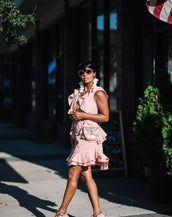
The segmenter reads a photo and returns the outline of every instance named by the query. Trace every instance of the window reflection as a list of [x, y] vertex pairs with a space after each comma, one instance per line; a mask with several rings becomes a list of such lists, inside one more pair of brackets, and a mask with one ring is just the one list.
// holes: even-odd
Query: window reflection
[[117, 14], [116, 10], [112, 10], [114, 11], [111, 11], [110, 16], [110, 29], [113, 30], [117, 30]]
[[97, 42], [98, 44], [103, 42], [104, 38], [104, 14], [100, 14], [102, 15], [97, 16]]
[[56, 63], [56, 59], [55, 57], [53, 61], [49, 63], [48, 68], [48, 83], [51, 84], [55, 84], [55, 77]]

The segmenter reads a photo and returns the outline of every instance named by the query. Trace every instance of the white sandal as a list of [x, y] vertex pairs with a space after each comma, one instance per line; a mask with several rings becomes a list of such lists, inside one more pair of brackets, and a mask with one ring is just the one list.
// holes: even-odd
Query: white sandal
[[60, 212], [58, 209], [54, 217], [69, 217], [65, 211]]
[[92, 216], [90, 217], [105, 217], [105, 215], [103, 214], [101, 210], [97, 210], [99, 211], [94, 212]]

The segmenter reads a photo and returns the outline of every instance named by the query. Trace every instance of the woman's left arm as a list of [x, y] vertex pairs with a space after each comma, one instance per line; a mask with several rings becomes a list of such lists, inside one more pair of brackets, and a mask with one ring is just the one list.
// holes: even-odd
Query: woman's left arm
[[105, 93], [102, 91], [100, 90], [96, 92], [94, 97], [97, 105], [98, 110], [98, 114], [90, 114], [83, 112], [73, 112], [70, 114], [70, 118], [73, 120], [90, 120], [96, 122], [108, 122], [109, 118], [109, 110], [107, 97]]

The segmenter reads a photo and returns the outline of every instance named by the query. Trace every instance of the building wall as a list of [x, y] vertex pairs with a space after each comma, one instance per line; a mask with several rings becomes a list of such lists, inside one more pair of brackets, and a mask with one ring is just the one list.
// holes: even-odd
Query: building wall
[[[53, 13], [51, 22], [47, 24], [42, 17], [37, 25], [33, 37], [26, 46], [18, 49], [15, 53], [17, 69], [17, 75], [13, 82], [17, 89], [16, 94], [12, 95], [16, 103], [15, 110], [16, 108], [16, 122], [19, 127], [27, 127], [43, 138], [48, 138], [55, 139], [62, 143], [67, 147], [70, 147], [69, 129], [71, 123], [67, 115], [68, 106], [67, 99], [68, 95], [71, 94], [78, 81], [76, 70], [76, 65], [81, 61], [87, 59], [94, 59], [100, 69], [102, 64], [104, 76], [104, 87], [110, 95], [109, 77], [110, 79], [110, 60], [111, 56], [110, 49], [109, 12], [110, 13], [113, 1], [102, 0], [96, 5], [95, 1], [73, 1], [69, 6], [69, 1], [65, 0], [61, 5], [57, 16]], [[153, 83], [153, 61], [156, 52], [155, 47], [159, 45], [154, 44], [155, 36], [159, 34], [154, 31], [155, 25], [153, 17], [148, 13], [144, 2], [133, 0], [129, 1], [121, 0], [114, 7], [117, 12], [117, 34], [114, 45], [117, 53], [116, 57], [117, 69], [117, 89], [116, 93], [117, 107], [114, 108], [122, 111], [127, 158], [129, 171], [138, 173], [138, 151], [132, 140], [132, 124], [135, 117], [138, 99], [142, 94], [147, 85]], [[52, 86], [49, 83], [48, 66], [55, 56], [56, 67], [53, 72], [55, 75], [55, 82]], [[104, 31], [98, 31], [96, 24], [97, 16], [102, 15], [102, 7], [104, 11]], [[1, 70], [0, 83], [2, 87], [3, 66], [5, 55], [0, 55], [1, 62], [0, 67]], [[97, 34], [104, 38], [101, 44], [96, 41]], [[50, 114], [49, 107], [53, 103], [55, 113]], [[157, 51], [163, 65], [165, 60], [161, 58], [161, 52]], [[97, 58], [102, 51], [103, 61]], [[55, 11], [51, 7], [48, 11]], [[163, 37], [163, 31], [159, 38]], [[9, 69], [12, 73], [13, 70]]]

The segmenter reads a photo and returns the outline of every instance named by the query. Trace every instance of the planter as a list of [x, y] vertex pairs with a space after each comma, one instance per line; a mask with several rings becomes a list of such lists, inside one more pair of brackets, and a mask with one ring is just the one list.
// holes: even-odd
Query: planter
[[155, 168], [151, 168], [145, 167], [145, 172], [149, 189], [151, 198], [153, 201], [163, 203], [170, 202], [172, 198], [171, 199], [171, 194], [170, 190], [171, 188], [170, 184], [170, 180], [168, 176], [163, 169]]

